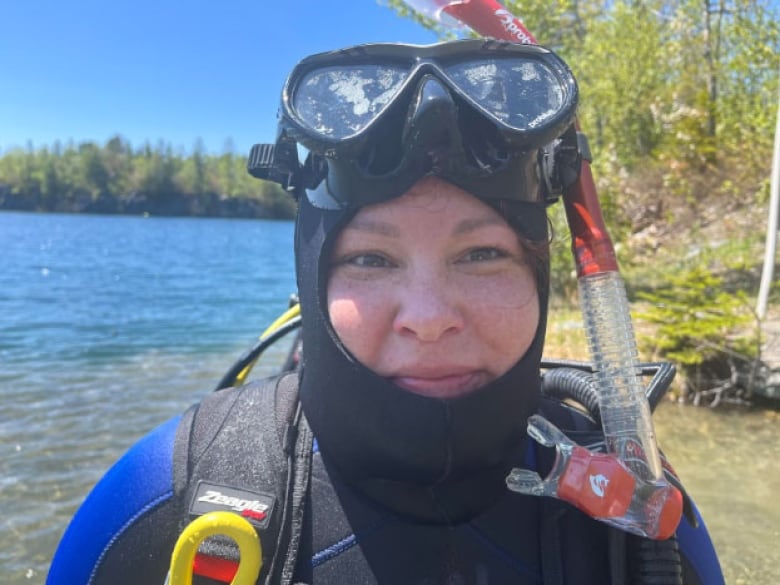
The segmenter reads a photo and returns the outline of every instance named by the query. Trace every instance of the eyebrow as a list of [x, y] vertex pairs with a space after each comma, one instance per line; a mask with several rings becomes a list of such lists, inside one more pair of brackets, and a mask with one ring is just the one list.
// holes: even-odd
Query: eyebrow
[[349, 231], [353, 229], [359, 231], [377, 234], [389, 237], [400, 238], [401, 234], [400, 229], [396, 226], [385, 222], [369, 220], [370, 219], [355, 219], [347, 225], [345, 229]]
[[[389, 223], [367, 219], [355, 219], [347, 225], [345, 229], [353, 229], [358, 231], [382, 235], [388, 237], [401, 238], [401, 230], [396, 226]], [[453, 235], [463, 235], [481, 228], [485, 226], [496, 225], [505, 225], [505, 221], [501, 217], [488, 216], [463, 220], [456, 225], [453, 231]]]
[[462, 235], [473, 231], [485, 226], [496, 225], [506, 225], [506, 222], [501, 218], [493, 215], [464, 220], [458, 223], [453, 231], [453, 235]]

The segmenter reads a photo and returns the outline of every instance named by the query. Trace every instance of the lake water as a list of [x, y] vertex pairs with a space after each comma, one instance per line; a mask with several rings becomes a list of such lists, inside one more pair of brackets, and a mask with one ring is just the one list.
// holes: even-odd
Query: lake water
[[[288, 296], [295, 291], [292, 251], [293, 226], [290, 222], [0, 213], [0, 582], [10, 585], [43, 584], [51, 555], [72, 513], [106, 468], [140, 436], [211, 391], [226, 369], [287, 306]], [[780, 583], [780, 506], [777, 499], [780, 487], [778, 418], [773, 413], [717, 412], [665, 404], [657, 415], [659, 439], [704, 513], [722, 557], [728, 583]], [[257, 374], [271, 373], [284, 358], [284, 348], [270, 353], [257, 369]]]

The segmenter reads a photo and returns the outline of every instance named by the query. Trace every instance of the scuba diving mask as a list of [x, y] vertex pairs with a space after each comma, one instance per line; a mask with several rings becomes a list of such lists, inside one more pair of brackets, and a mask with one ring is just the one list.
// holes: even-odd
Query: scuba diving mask
[[[573, 124], [578, 96], [577, 84], [568, 66], [556, 55], [543, 47], [495, 41], [469, 40], [422, 46], [395, 44], [369, 44], [307, 57], [294, 68], [283, 89], [276, 144], [254, 145], [248, 164], [251, 175], [275, 181], [299, 196], [304, 190], [311, 204], [324, 209], [337, 209], [381, 202], [400, 195], [425, 174], [434, 174], [483, 199], [554, 200], [564, 187], [575, 181], [581, 161]], [[298, 161], [298, 144], [310, 151], [303, 164]]]

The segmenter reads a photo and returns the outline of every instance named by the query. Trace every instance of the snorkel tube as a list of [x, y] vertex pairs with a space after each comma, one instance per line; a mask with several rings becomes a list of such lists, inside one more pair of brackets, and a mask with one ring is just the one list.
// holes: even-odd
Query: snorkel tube
[[[666, 539], [674, 534], [682, 515], [682, 493], [665, 478], [655, 437], [650, 407], [640, 380], [638, 354], [624, 283], [620, 275], [613, 245], [604, 223], [590, 166], [586, 143], [582, 136], [579, 148], [584, 151], [578, 180], [564, 191], [564, 204], [572, 238], [572, 249], [576, 265], [583, 318], [597, 382], [599, 403], [607, 453], [595, 453], [577, 445], [543, 417], [535, 415], [528, 419], [528, 432], [539, 444], [557, 449], [556, 461], [547, 477], [543, 479], [534, 471], [515, 468], [506, 481], [511, 490], [530, 495], [557, 497], [578, 507], [594, 518], [629, 532], [653, 539]], [[536, 44], [536, 40], [523, 23], [495, 0], [403, 0], [409, 7], [447, 27], [453, 28], [462, 23], [481, 35], [517, 43]]]

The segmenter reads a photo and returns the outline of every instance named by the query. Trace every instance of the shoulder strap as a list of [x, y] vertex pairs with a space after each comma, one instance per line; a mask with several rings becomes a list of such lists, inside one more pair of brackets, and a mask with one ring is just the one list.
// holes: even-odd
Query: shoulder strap
[[292, 582], [299, 551], [305, 513], [305, 505], [310, 483], [313, 452], [313, 435], [303, 414], [297, 392], [297, 376], [289, 375], [282, 379], [283, 384], [288, 385], [291, 380], [295, 381], [294, 389], [290, 388], [287, 392], [277, 392], [277, 422], [284, 421], [284, 425], [278, 425], [278, 429], [285, 428], [283, 443], [287, 459], [287, 483], [285, 492], [284, 511], [276, 545], [276, 553], [272, 559], [266, 583], [278, 583], [288, 585]]
[[[245, 516], [257, 529], [263, 546], [263, 569], [258, 583], [290, 583], [297, 556], [311, 461], [312, 437], [300, 412], [297, 390], [297, 375], [293, 373], [241, 387], [221, 390], [207, 397], [183, 416], [174, 448], [174, 490], [181, 504], [180, 513], [181, 530], [195, 517], [213, 510], [232, 510]], [[207, 540], [201, 547], [200, 553], [224, 559], [238, 560], [238, 550], [230, 540], [217, 537]]]

